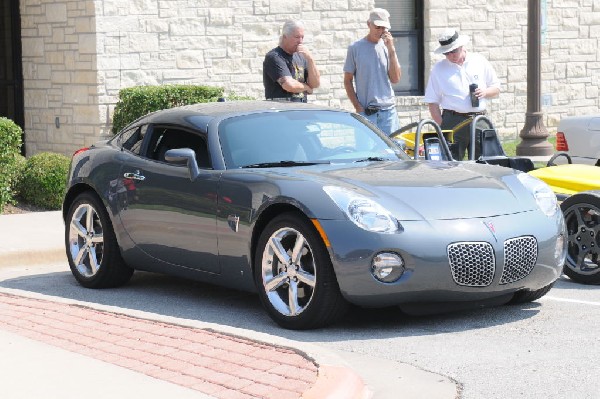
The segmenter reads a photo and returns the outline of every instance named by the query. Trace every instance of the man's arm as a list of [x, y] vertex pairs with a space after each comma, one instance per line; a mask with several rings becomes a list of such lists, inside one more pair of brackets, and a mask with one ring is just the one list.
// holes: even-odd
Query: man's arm
[[388, 51], [389, 61], [388, 76], [392, 84], [395, 84], [399, 82], [401, 77], [401, 67], [398, 60], [391, 33], [386, 31], [383, 35], [382, 38], [386, 47]]
[[276, 80], [282, 87], [285, 91], [292, 93], [300, 93], [307, 92], [308, 94], [312, 94], [313, 90], [307, 83], [303, 83], [298, 81], [290, 76], [284, 76]]
[[307, 84], [313, 89], [317, 89], [320, 85], [320, 74], [313, 59], [312, 55], [304, 45], [300, 44], [298, 47], [297, 52], [303, 56], [307, 61], [308, 71]]
[[429, 103], [428, 106], [430, 114], [433, 120], [439, 125], [441, 125], [442, 121], [442, 116], [439, 104], [435, 103]]
[[293, 78], [287, 68], [288, 68], [284, 61], [277, 56], [268, 54], [265, 60], [263, 67], [265, 70], [268, 77], [279, 84], [286, 91], [290, 93], [301, 93], [305, 92], [312, 93], [312, 89], [308, 84], [300, 82]]
[[344, 76], [344, 85], [346, 92], [347, 96], [351, 102], [355, 109], [357, 113], [364, 112], [364, 109], [358, 100], [353, 84], [354, 75], [345, 71]]
[[477, 88], [474, 93], [479, 98], [493, 98], [499, 95], [500, 91], [500, 87], [488, 87], [484, 89], [481, 88]]

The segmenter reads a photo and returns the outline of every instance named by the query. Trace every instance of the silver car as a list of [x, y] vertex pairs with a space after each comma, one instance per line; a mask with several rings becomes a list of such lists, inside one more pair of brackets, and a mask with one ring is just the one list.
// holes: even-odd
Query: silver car
[[570, 158], [573, 163], [579, 163], [600, 166], [600, 115], [590, 115], [588, 116], [577, 116], [565, 117], [560, 120], [557, 132], [556, 151], [562, 153], [566, 153]]
[[285, 329], [306, 329], [322, 327], [340, 319], [352, 304], [364, 307], [399, 306], [404, 312], [421, 313], [448, 309], [533, 301], [545, 295], [560, 275], [565, 257], [565, 225], [554, 194], [543, 181], [511, 169], [474, 163], [412, 160], [391, 140], [362, 117], [354, 113], [307, 104], [253, 101], [203, 104], [160, 111], [137, 120], [112, 139], [80, 150], [73, 156], [63, 208], [67, 257], [73, 274], [82, 286], [96, 288], [125, 285], [135, 269], [171, 274], [257, 293], [270, 317]]

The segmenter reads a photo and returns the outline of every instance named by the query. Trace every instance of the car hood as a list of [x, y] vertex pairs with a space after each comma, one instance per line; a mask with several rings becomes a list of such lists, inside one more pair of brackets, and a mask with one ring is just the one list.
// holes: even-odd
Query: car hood
[[375, 200], [392, 212], [401, 220], [479, 218], [530, 211], [538, 208], [533, 195], [523, 185], [517, 177], [520, 172], [508, 168], [464, 162], [446, 162], [403, 161], [399, 162], [376, 162], [355, 166], [324, 168], [316, 172], [310, 169], [299, 169], [298, 173], [311, 175], [311, 179], [317, 179], [322, 187], [327, 185], [344, 187], [371, 198]]

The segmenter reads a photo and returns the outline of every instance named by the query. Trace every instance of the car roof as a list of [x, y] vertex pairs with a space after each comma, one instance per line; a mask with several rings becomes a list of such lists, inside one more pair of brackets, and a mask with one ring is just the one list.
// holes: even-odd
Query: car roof
[[219, 118], [246, 114], [268, 112], [274, 112], [288, 110], [318, 110], [341, 111], [342, 110], [324, 106], [305, 103], [293, 102], [282, 102], [262, 100], [246, 100], [242, 101], [230, 101], [220, 102], [200, 103], [172, 108], [158, 111], [141, 118], [140, 121], [146, 123], [154, 123], [158, 122], [165, 123], [171, 122], [175, 123], [179, 123], [190, 116], [201, 117], [207, 122], [215, 118]]

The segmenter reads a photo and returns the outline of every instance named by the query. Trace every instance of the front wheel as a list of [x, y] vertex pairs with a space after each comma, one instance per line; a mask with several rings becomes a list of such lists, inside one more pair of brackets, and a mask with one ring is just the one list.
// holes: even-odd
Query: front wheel
[[565, 219], [568, 237], [568, 243], [567, 256], [563, 272], [574, 281], [585, 284], [600, 284], [600, 191], [591, 191], [576, 194], [563, 201], [561, 206]]
[[341, 294], [327, 249], [314, 227], [301, 215], [294, 213], [285, 213], [274, 218], [266, 227], [260, 236], [256, 250], [254, 273], [255, 281], [261, 301], [272, 319], [284, 328], [299, 330], [319, 328], [339, 320], [344, 314], [348, 306]]
[[71, 271], [79, 283], [86, 288], [105, 288], [123, 285], [132, 277], [133, 270], [126, 265], [121, 256], [112, 225], [106, 210], [100, 200], [93, 194], [88, 191], [79, 195], [70, 206], [66, 221], [65, 232], [66, 252]]

